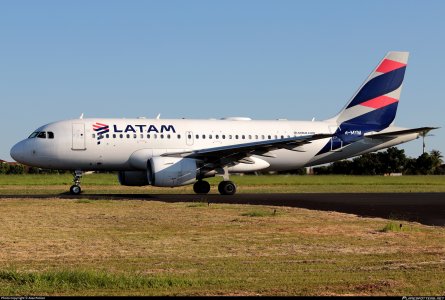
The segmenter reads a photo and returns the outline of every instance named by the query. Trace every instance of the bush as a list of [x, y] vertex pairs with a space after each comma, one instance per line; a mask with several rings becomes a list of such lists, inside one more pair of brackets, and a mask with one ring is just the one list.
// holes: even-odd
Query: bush
[[25, 166], [20, 164], [13, 164], [15, 165], [10, 165], [7, 174], [15, 174], [13, 175], [20, 174], [24, 174], [25, 172]]

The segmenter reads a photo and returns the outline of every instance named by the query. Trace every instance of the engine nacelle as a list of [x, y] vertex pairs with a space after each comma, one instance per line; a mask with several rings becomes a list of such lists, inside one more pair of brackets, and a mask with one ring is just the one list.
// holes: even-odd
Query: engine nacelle
[[149, 185], [163, 187], [171, 187], [185, 185], [195, 183], [198, 174], [197, 160], [188, 158], [164, 157], [157, 156], [150, 159], [147, 164], [147, 172]]
[[118, 178], [121, 185], [130, 186], [142, 186], [149, 185], [149, 181], [148, 179], [147, 172], [145, 171], [120, 171], [118, 174]]

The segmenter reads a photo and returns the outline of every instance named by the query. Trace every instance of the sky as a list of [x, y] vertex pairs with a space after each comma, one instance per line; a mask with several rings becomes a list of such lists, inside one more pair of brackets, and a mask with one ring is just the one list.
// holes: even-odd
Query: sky
[[[3, 138], [0, 144], [0, 159], [11, 161], [10, 148], [40, 126], [58, 120], [77, 118], [83, 113], [85, 117], [154, 118], [160, 113], [162, 118], [196, 118], [201, 119], [240, 116], [256, 119], [323, 120], [336, 115], [350, 99], [369, 74], [388, 51], [410, 51], [410, 56], [394, 125], [411, 128], [426, 126], [442, 127], [426, 138], [426, 152], [435, 149], [445, 153], [444, 113], [445, 109], [443, 90], [445, 86], [445, 1], [348, 1], [246, 0], [202, 1], [186, 0], [131, 1], [91, 0], [62, 1], [0, 0], [0, 125], [3, 131]], [[417, 157], [422, 153], [422, 139], [399, 146], [408, 156]]]

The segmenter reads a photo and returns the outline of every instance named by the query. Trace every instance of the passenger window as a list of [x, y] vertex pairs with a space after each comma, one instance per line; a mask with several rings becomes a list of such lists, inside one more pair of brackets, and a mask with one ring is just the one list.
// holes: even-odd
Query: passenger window
[[216, 135], [215, 138], [218, 139], [219, 139], [219, 135]]
[[130, 134], [128, 134], [126, 135], [127, 139], [130, 138]]
[[177, 138], [180, 139], [181, 137], [180, 133], [179, 135], [178, 133]]
[[109, 134], [106, 134], [106, 138], [108, 139], [109, 138]]
[[120, 138], [122, 139], [123, 138], [123, 134], [120, 134]]
[[205, 139], [205, 135], [202, 135], [202, 138]]
[[235, 139], [238, 139], [239, 136], [237, 135], [235, 135]]
[[39, 132], [37, 136], [37, 138], [46, 138], [46, 132]]
[[225, 139], [226, 136], [224, 135], [222, 135], [222, 139]]
[[150, 134], [147, 134], [147, 139], [150, 139]]
[[258, 135], [255, 135], [255, 139], [258, 140]]
[[195, 139], [199, 139], [199, 135], [197, 133], [195, 137], [197, 138]]
[[263, 135], [260, 137], [264, 140], [265, 139], [265, 135]]
[[268, 139], [271, 139], [271, 135], [268, 135]]
[[116, 134], [113, 134], [113, 139], [117, 138], [116, 137]]
[[229, 135], [229, 139], [232, 139], [232, 135]]
[[170, 133], [169, 135], [168, 133], [167, 138], [170, 139], [171, 137]]
[[209, 135], [209, 139], [212, 139], [212, 135]]
[[95, 138], [95, 134], [92, 134], [92, 138]]

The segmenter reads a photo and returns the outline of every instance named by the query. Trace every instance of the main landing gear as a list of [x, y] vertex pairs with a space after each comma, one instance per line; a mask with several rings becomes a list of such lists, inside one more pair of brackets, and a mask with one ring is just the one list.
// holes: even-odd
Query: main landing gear
[[[234, 195], [236, 192], [236, 185], [231, 181], [221, 181], [218, 186], [218, 190], [221, 195]], [[210, 185], [207, 181], [199, 180], [194, 184], [193, 189], [196, 194], [208, 194], [210, 191]]]
[[219, 191], [221, 195], [234, 195], [236, 192], [236, 185], [231, 181], [223, 181], [219, 183], [218, 187], [218, 191]]
[[81, 192], [82, 191], [80, 185], [80, 181], [82, 177], [82, 171], [78, 170], [75, 170], [73, 176], [74, 176], [73, 181], [74, 184], [70, 187], [70, 194], [75, 195], [79, 195]]
[[207, 181], [199, 180], [194, 184], [193, 189], [196, 194], [208, 194], [210, 190], [210, 185]]
[[[218, 188], [219, 193], [222, 195], [234, 195], [236, 192], [236, 186], [233, 182], [229, 180], [228, 168], [227, 167], [220, 171], [223, 175], [223, 181], [219, 183]], [[201, 180], [203, 179], [198, 179], [198, 181], [194, 184], [193, 188], [195, 193], [200, 194], [208, 194], [210, 190], [210, 185], [208, 182]]]

